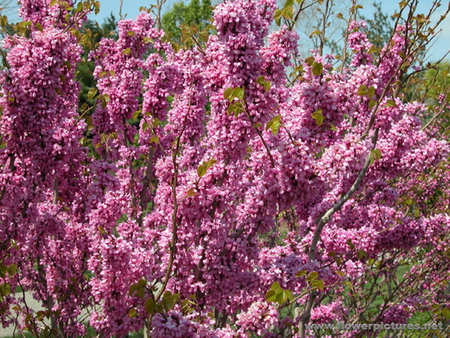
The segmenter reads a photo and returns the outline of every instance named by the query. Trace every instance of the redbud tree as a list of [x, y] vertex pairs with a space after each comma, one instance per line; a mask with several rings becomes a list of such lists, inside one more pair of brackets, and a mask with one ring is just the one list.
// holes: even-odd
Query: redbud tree
[[[86, 322], [101, 337], [123, 337], [136, 331], [148, 337], [301, 337], [336, 334], [336, 332], [306, 330], [307, 323], [408, 323], [417, 319], [441, 325], [441, 330], [421, 333], [443, 335], [450, 316], [449, 281], [449, 205], [448, 142], [436, 121], [449, 106], [448, 91], [431, 110], [425, 101], [408, 101], [403, 87], [412, 70], [421, 72], [417, 60], [437, 33], [428, 16], [414, 14], [416, 1], [401, 1], [392, 36], [382, 49], [373, 47], [365, 32], [365, 23], [349, 19], [344, 52], [340, 56], [324, 54], [322, 50], [299, 56], [295, 23], [308, 1], [289, 1], [277, 9], [275, 0], [238, 0], [221, 2], [213, 11], [214, 34], [206, 36], [193, 29], [185, 29], [181, 46], [168, 40], [150, 11], [144, 11], [134, 20], [120, 20], [116, 39], [104, 37], [97, 45], [81, 26], [90, 10], [98, 11], [98, 1], [20, 0], [20, 15], [23, 20], [3, 42], [5, 68], [1, 71], [0, 178], [0, 316], [3, 326], [12, 324], [39, 337], [74, 337], [86, 335]], [[93, 60], [95, 84], [80, 104], [79, 63]], [[381, 336], [382, 332], [356, 330], [337, 333], [343, 337]], [[37, 312], [27, 304], [26, 291], [45, 308]], [[353, 18], [358, 6], [354, 4], [349, 15]], [[82, 48], [90, 45], [87, 60]]]

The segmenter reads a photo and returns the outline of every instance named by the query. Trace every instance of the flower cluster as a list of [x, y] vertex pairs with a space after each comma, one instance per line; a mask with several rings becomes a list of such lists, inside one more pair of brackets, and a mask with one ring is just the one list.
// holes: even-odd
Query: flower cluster
[[262, 336], [269, 331], [269, 329], [277, 323], [278, 319], [278, 311], [270, 304], [266, 302], [254, 302], [249, 308], [246, 312], [242, 312], [238, 317], [237, 325], [241, 326], [240, 329], [244, 332], [248, 332], [255, 333], [259, 336]]

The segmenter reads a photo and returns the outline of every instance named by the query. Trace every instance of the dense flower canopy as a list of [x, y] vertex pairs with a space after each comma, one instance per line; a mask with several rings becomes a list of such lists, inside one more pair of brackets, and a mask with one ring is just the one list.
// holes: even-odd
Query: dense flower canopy
[[[449, 176], [445, 173], [423, 178], [446, 160], [450, 145], [432, 129], [422, 128], [425, 103], [402, 101], [395, 86], [406, 63], [412, 61], [407, 49], [412, 35], [407, 25], [398, 25], [390, 44], [375, 58], [362, 21], [349, 24], [348, 44], [353, 58], [341, 69], [335, 68], [335, 56], [315, 54], [304, 59], [297, 56], [298, 35], [287, 26], [268, 32], [277, 6], [274, 0], [240, 0], [221, 2], [214, 10], [215, 35], [210, 36], [205, 46], [179, 50], [166, 41], [149, 13], [143, 12], [134, 20], [119, 21], [118, 39], [104, 38], [88, 56], [95, 64], [96, 88], [89, 92], [96, 104], [80, 114], [76, 68], [83, 52], [77, 32], [84, 16], [83, 7], [73, 15], [72, 1], [22, 0], [20, 14], [29, 23], [27, 35], [15, 35], [5, 39], [7, 68], [1, 72], [0, 224], [1, 264], [8, 269], [0, 275], [0, 284], [28, 291], [45, 306], [52, 325], [42, 330], [39, 316], [11, 294], [1, 295], [0, 316], [5, 325], [18, 316], [21, 328], [67, 338], [86, 331], [79, 319], [82, 309], [91, 308], [90, 325], [105, 337], [122, 336], [145, 327], [152, 337], [301, 337], [304, 323], [349, 319], [344, 298], [350, 284], [370, 272], [376, 259], [391, 267], [419, 250], [441, 250], [450, 222], [448, 215], [428, 202], [438, 190], [445, 199]], [[377, 320], [394, 317], [405, 323], [416, 309], [434, 304], [428, 293], [401, 299], [401, 304], [387, 303]], [[445, 266], [431, 270], [423, 258], [423, 287], [444, 290]], [[295, 67], [301, 72], [292, 82], [286, 74]], [[404, 198], [418, 198], [416, 208]], [[449, 305], [448, 295], [435, 301]], [[298, 310], [292, 314], [281, 310], [290, 306]], [[419, 197], [411, 192], [420, 185]], [[270, 291], [282, 297], [273, 300]]]

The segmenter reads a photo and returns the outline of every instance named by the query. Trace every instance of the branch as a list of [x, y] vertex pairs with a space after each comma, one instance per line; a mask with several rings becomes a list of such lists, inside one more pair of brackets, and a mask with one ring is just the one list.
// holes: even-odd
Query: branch
[[[176, 252], [176, 246], [178, 239], [178, 229], [179, 223], [177, 217], [178, 205], [178, 201], [176, 192], [176, 188], [178, 184], [178, 165], [177, 158], [180, 148], [181, 138], [186, 128], [187, 122], [187, 117], [189, 113], [191, 106], [191, 96], [189, 96], [188, 108], [189, 109], [184, 120], [182, 129], [179, 135], [176, 140], [175, 150], [172, 155], [172, 161], [174, 169], [174, 175], [171, 188], [172, 192], [173, 203], [174, 209], [172, 215], [172, 237], [170, 245], [170, 250], [168, 266], [166, 272], [163, 283], [160, 289], [155, 298], [155, 302], [158, 302], [165, 291], [168, 284], [173, 267], [173, 263], [175, 258]], [[191, 90], [192, 88], [192, 82], [191, 84]]]
[[[360, 186], [365, 175], [372, 160], [372, 153], [370, 152], [366, 158], [365, 162], [357, 177], [355, 181], [351, 187], [348, 191], [333, 207], [326, 211], [321, 218], [315, 221], [317, 225], [309, 253], [309, 258], [312, 262], [315, 258], [317, 246], [320, 236], [324, 226], [330, 219], [335, 212], [339, 211], [342, 207], [353, 195], [357, 191]], [[375, 149], [376, 144], [378, 139], [378, 127], [373, 134], [372, 140], [373, 144], [371, 150]]]
[[162, 7], [166, 1], [167, 0], [157, 0], [156, 9], [157, 9], [156, 18], [157, 26], [160, 31], [162, 28], [161, 16], [162, 12]]
[[172, 185], [172, 193], [174, 208], [172, 215], [172, 237], [170, 245], [170, 250], [168, 266], [166, 272], [163, 283], [160, 289], [155, 298], [155, 302], [158, 302], [163, 294], [168, 284], [172, 270], [176, 252], [176, 246], [178, 239], [178, 227], [179, 225], [177, 217], [178, 205], [178, 201], [176, 193], [176, 188], [178, 184], [178, 164], [176, 159], [179, 151], [180, 145], [180, 140], [186, 127], [186, 120], [180, 134], [177, 138], [175, 150], [172, 155], [172, 161], [174, 168], [174, 175]]
[[325, 11], [322, 15], [322, 27], [321, 32], [319, 38], [320, 40], [319, 53], [322, 57], [323, 53], [325, 44], [326, 36], [326, 30], [327, 24], [329, 17], [331, 8], [333, 4], [332, 1], [330, 5], [330, 0], [326, 0], [325, 7]]
[[[309, 252], [309, 260], [311, 261], [315, 260], [316, 256], [317, 247], [324, 225], [328, 222], [335, 212], [339, 211], [342, 207], [353, 195], [359, 188], [368, 169], [372, 160], [372, 151], [367, 156], [364, 164], [351, 188], [348, 191], [335, 205], [324, 213], [316, 222], [317, 225]], [[299, 328], [301, 337], [304, 338], [306, 334], [306, 324], [309, 320], [314, 303], [317, 296], [317, 291], [313, 289], [310, 293], [303, 313], [300, 320]], [[372, 140], [373, 144], [371, 150], [375, 148], [378, 138], [378, 133], [379, 129], [376, 128]]]
[[274, 169], [275, 166], [275, 162], [274, 159], [266, 142], [263, 137], [262, 133], [255, 124], [253, 118], [250, 113], [249, 111], [247, 102], [245, 98], [244, 99], [245, 108], [244, 110], [251, 123], [252, 126], [255, 126], [256, 131], [264, 146], [268, 154], [271, 164], [271, 165]]

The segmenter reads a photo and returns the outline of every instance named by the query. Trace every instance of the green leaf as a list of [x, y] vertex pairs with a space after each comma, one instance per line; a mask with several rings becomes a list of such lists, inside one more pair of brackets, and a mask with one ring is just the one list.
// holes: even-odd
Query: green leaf
[[307, 275], [307, 271], [305, 270], [301, 270], [297, 272], [295, 276], [298, 277], [306, 276]]
[[133, 113], [132, 118], [132, 120], [136, 120], [135, 121], [139, 119], [139, 117], [141, 114], [141, 110], [137, 110]]
[[191, 197], [196, 195], [197, 194], [194, 188], [189, 189], [186, 193], [186, 195]]
[[146, 44], [154, 43], [154, 40], [152, 38], [148, 37], [143, 37], [142, 41]]
[[367, 85], [362, 84], [364, 85], [362, 85], [358, 88], [357, 95], [362, 96], [366, 95], [368, 94], [368, 90], [366, 86]]
[[375, 92], [375, 88], [376, 87], [372, 86], [368, 89], [368, 97], [371, 98], [374, 96]]
[[238, 87], [234, 89], [233, 95], [240, 100], [243, 100], [244, 98], [244, 89], [240, 87]]
[[230, 116], [232, 114], [236, 117], [242, 112], [244, 111], [244, 107], [242, 103], [243, 102], [238, 101], [229, 105], [228, 110], [227, 108], [227, 112]]
[[443, 308], [441, 314], [442, 312], [442, 314], [446, 320], [450, 320], [450, 308]]
[[131, 53], [131, 49], [129, 48], [127, 48], [123, 50], [122, 53], [124, 55], [130, 55]]
[[223, 93], [224, 98], [231, 102], [236, 98], [242, 101], [244, 97], [244, 89], [240, 87], [236, 87], [238, 88], [229, 88], [225, 89], [224, 94]]
[[432, 304], [431, 307], [432, 312], [435, 314], [439, 314], [441, 311], [441, 307], [437, 304]]
[[312, 281], [312, 287], [316, 288], [320, 290], [324, 290], [324, 284], [323, 280], [317, 279], [316, 279]]
[[371, 167], [374, 163], [374, 155], [372, 151], [369, 156], [369, 164]]
[[288, 300], [292, 300], [293, 298], [292, 292], [290, 290], [286, 290], [282, 289], [279, 283], [280, 282], [274, 282], [271, 287], [266, 293], [265, 295], [265, 299], [269, 302], [275, 302], [281, 304], [285, 303]]
[[83, 3], [81, 2], [79, 3], [78, 4], [76, 10], [75, 8], [75, 13], [81, 13], [83, 10]]
[[271, 289], [276, 290], [282, 290], [281, 285], [280, 287], [279, 281], [278, 283], [277, 281], [273, 283], [271, 287]]
[[283, 292], [285, 300], [283, 303], [288, 300], [291, 301], [295, 298], [294, 297], [291, 291], [289, 290], [284, 290]]
[[151, 298], [146, 299], [145, 304], [144, 302], [144, 307], [148, 315], [152, 315], [155, 311], [156, 305], [156, 303], [154, 299], [150, 297]]
[[355, 247], [354, 244], [353, 244], [351, 239], [348, 239], [346, 243], [348, 246], [349, 244], [349, 246], [352, 251]]
[[39, 22], [35, 24], [35, 28], [40, 31], [42, 32], [43, 31], [43, 27], [41, 23], [39, 23]]
[[277, 9], [274, 13], [274, 19], [277, 25], [280, 26], [281, 22], [282, 15], [282, 11], [279, 9]]
[[135, 308], [131, 308], [128, 312], [128, 316], [131, 318], [136, 317], [137, 315], [137, 310]]
[[319, 125], [319, 127], [323, 124], [324, 118], [322, 111], [322, 109], [317, 109], [312, 115], [312, 117], [315, 121], [318, 127]]
[[102, 104], [102, 108], [104, 109], [110, 101], [110, 96], [108, 94], [105, 94], [101, 95]]
[[284, 8], [288, 7], [292, 7], [294, 3], [294, 0], [286, 0], [286, 2], [284, 6]]
[[317, 279], [319, 275], [317, 271], [313, 271], [309, 273], [306, 279], [308, 282], [312, 282], [313, 280]]
[[269, 128], [271, 129], [273, 134], [276, 135], [277, 135], [281, 126], [281, 115], [279, 114], [275, 116], [271, 119], [271, 120], [267, 122], [266, 127], [265, 129], [268, 130]]
[[283, 290], [280, 291], [276, 294], [275, 301], [280, 304], [281, 304], [285, 302], [285, 298]]
[[381, 159], [382, 158], [382, 154], [380, 149], [375, 149], [372, 151], [374, 155], [374, 159], [377, 160]]
[[91, 100], [92, 99], [97, 95], [98, 91], [96, 88], [92, 88], [88, 91], [87, 96], [87, 98]]
[[318, 30], [314, 30], [310, 35], [310, 38], [314, 36], [315, 35], [319, 35], [323, 32], [322, 31], [317, 29]]
[[322, 74], [323, 70], [323, 64], [319, 62], [313, 62], [312, 69], [312, 73], [316, 76], [320, 76]]
[[195, 302], [192, 301], [188, 299], [185, 299], [181, 304], [181, 306], [183, 314], [189, 314], [193, 312], [194, 310], [194, 308], [190, 305], [195, 305]]
[[361, 260], [368, 257], [368, 255], [366, 251], [362, 250], [358, 251], [357, 255], [357, 259], [360, 260]]
[[343, 284], [350, 289], [353, 290], [354, 287], [352, 282], [348, 280], [343, 283]]
[[307, 65], [312, 66], [315, 61], [315, 58], [312, 56], [309, 57], [304, 60], [304, 61]]
[[205, 175], [206, 171], [206, 166], [204, 162], [202, 164], [198, 166], [197, 171], [197, 173], [199, 177], [203, 177]]
[[292, 20], [294, 15], [294, 10], [293, 6], [289, 6], [282, 9], [282, 14], [283, 18], [287, 19], [288, 20]]
[[4, 14], [1, 18], [1, 25], [2, 27], [6, 27], [8, 23], [8, 17], [5, 15]]
[[200, 165], [198, 166], [197, 171], [199, 177], [203, 177], [206, 173], [206, 171], [214, 165], [217, 161], [216, 159], [211, 159], [207, 161], [205, 161]]
[[13, 276], [17, 273], [18, 269], [18, 266], [15, 264], [11, 264], [11, 265], [7, 267], [7, 271], [9, 275], [9, 276]]
[[127, 35], [131, 37], [135, 36], [135, 32], [133, 31], [129, 31], [128, 30]]
[[208, 160], [207, 163], [207, 169], [208, 169], [214, 165], [216, 162], [217, 164], [217, 160], [213, 158], [213, 159]]
[[129, 295], [134, 297], [138, 297], [143, 299], [145, 294], [145, 289], [147, 282], [145, 278], [141, 278], [137, 283], [133, 283], [129, 288]]
[[11, 293], [11, 286], [8, 284], [0, 284], [0, 298], [5, 296], [9, 296]]
[[36, 316], [37, 314], [36, 319], [41, 322], [45, 319], [44, 318], [46, 313], [46, 311], [44, 311], [40, 310], [42, 311], [37, 311]]
[[392, 99], [388, 99], [386, 102], [386, 106], [389, 107], [397, 107], [397, 106], [396, 102]]
[[99, 13], [100, 9], [100, 3], [99, 1], [95, 1], [94, 6], [94, 14], [97, 15]]
[[176, 303], [177, 302], [179, 298], [179, 294], [173, 294], [169, 291], [166, 291], [163, 296], [162, 302], [161, 302], [165, 311], [168, 312], [174, 308]]
[[265, 77], [264, 76], [260, 76], [259, 78], [258, 76], [257, 83], [259, 83], [262, 87], [263, 85], [263, 87], [266, 92], [270, 90], [271, 83], [270, 81], [266, 81]]
[[377, 101], [373, 100], [370, 100], [368, 105], [369, 109], [370, 109], [377, 105]]
[[223, 95], [225, 99], [229, 100], [229, 99], [232, 94], [234, 90], [234, 88], [228, 88], [224, 91]]
[[209, 36], [210, 35], [208, 31], [209, 30], [204, 30], [200, 32], [199, 33], [198, 35], [200, 40], [205, 43], [208, 42]]
[[276, 302], [276, 297], [277, 293], [276, 290], [273, 290], [271, 289], [266, 292], [265, 297], [266, 301], [271, 302]]

